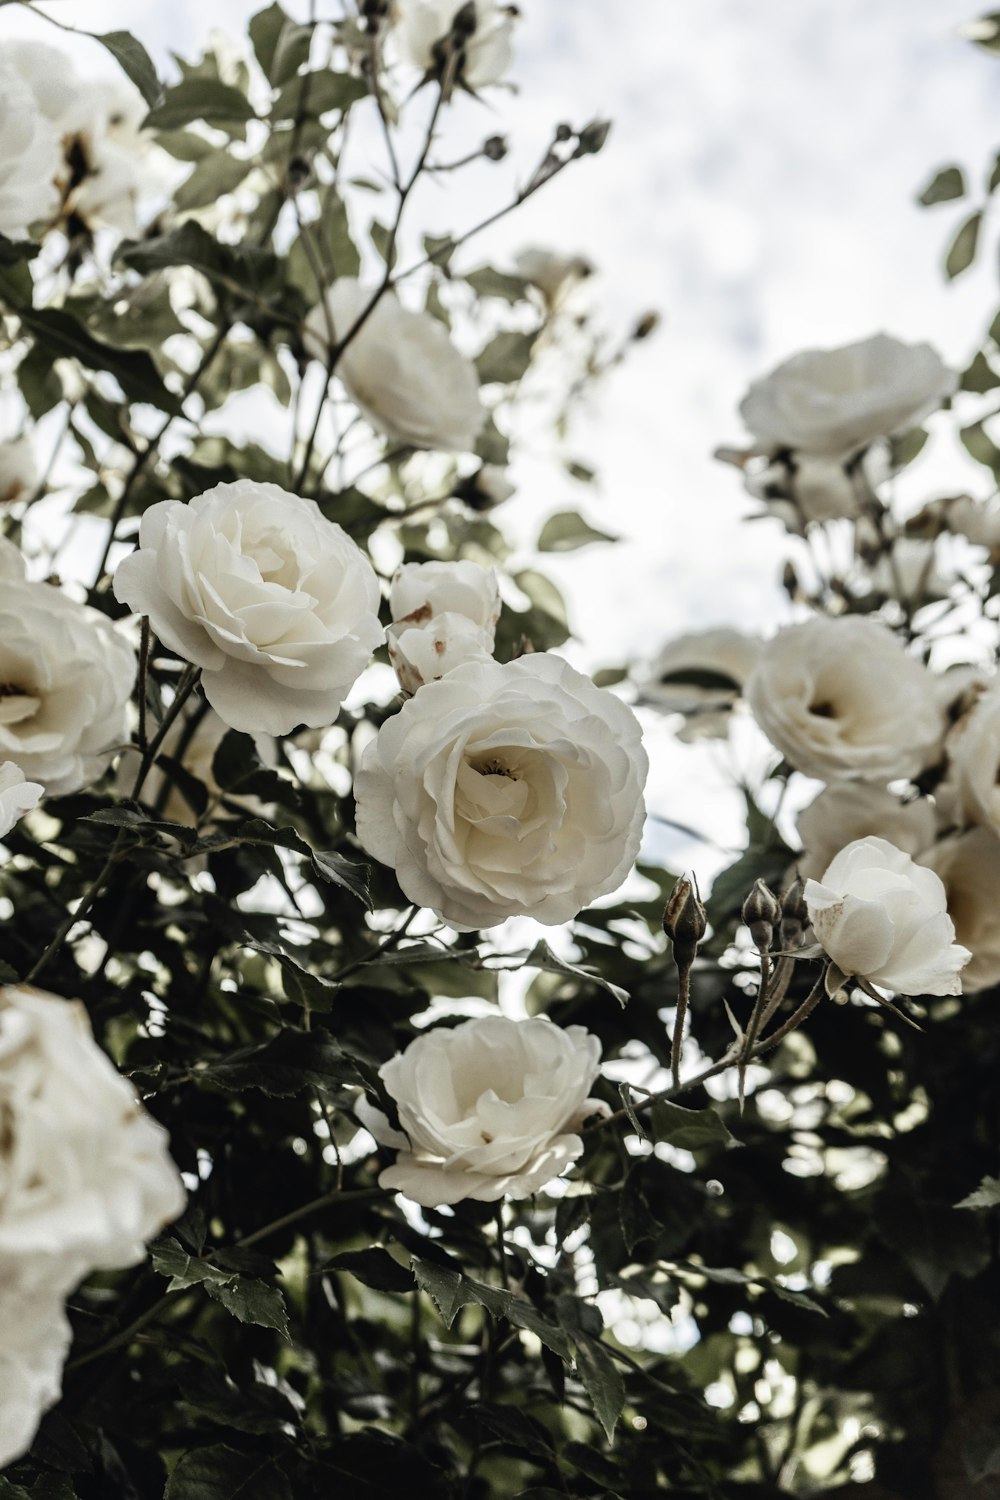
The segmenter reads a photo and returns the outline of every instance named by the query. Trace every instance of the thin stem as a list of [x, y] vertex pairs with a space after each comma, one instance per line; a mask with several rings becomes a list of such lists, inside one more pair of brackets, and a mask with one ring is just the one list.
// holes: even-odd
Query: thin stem
[[141, 621], [141, 630], [138, 677], [138, 742], [141, 753], [147, 750], [147, 719], [146, 696], [151, 637], [150, 619], [144, 615]]
[[190, 664], [185, 666], [174, 697], [156, 733], [143, 752], [141, 762], [130, 795], [130, 800], [137, 800], [158, 753], [170, 729], [176, 720], [184, 704], [196, 686], [201, 669]]
[[683, 1030], [689, 1002], [691, 964], [678, 967], [678, 996], [671, 1047], [671, 1070], [675, 1086], [679, 1087], [681, 1083], [680, 1069], [683, 1039]]
[[413, 904], [408, 910], [402, 922], [382, 939], [375, 949], [363, 956], [347, 964], [332, 977], [331, 982], [338, 983], [352, 973], [378, 960], [381, 956], [395, 947], [405, 934], [419, 907]]

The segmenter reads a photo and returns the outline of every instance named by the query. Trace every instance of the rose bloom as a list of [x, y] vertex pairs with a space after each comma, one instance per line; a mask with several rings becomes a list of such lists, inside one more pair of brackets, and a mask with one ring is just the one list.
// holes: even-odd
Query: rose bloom
[[803, 351], [782, 363], [768, 375], [752, 383], [739, 411], [758, 445], [765, 451], [791, 449], [834, 460], [847, 458], [879, 437], [888, 437], [914, 428], [956, 390], [957, 375], [946, 368], [930, 344], [909, 345], [883, 333], [861, 341], [832, 349]]
[[0, 1326], [4, 1331], [0, 1347], [0, 1470], [29, 1450], [43, 1414], [60, 1398], [62, 1367], [71, 1343], [71, 1329], [64, 1310], [63, 1297], [55, 1287], [31, 1272], [31, 1267], [22, 1262], [0, 1263]]
[[945, 886], [937, 875], [882, 838], [868, 837], [846, 845], [819, 879], [805, 882], [804, 896], [817, 941], [843, 973], [906, 995], [957, 995], [962, 993], [961, 970], [971, 957], [968, 949], [955, 943], [955, 927], [948, 913]]
[[218, 486], [184, 504], [172, 500], [155, 504], [142, 515], [138, 550], [119, 564], [114, 581], [115, 595], [139, 614], [147, 615], [157, 636], [183, 659], [201, 667], [204, 694], [223, 722], [238, 730], [282, 735], [299, 725], [328, 726], [336, 719], [342, 700], [384, 637], [378, 619], [379, 587], [371, 564], [340, 526], [325, 519], [315, 504], [270, 484], [243, 480]]
[[[475, 0], [472, 32], [461, 40], [461, 56], [455, 77], [473, 91], [499, 81], [510, 67], [513, 55], [512, 34], [516, 10], [495, 0]], [[426, 72], [438, 72], [455, 19], [464, 6], [464, 0], [393, 0], [390, 12], [397, 49], [401, 60]]]
[[555, 656], [542, 652], [502, 665], [493, 661], [470, 663], [421, 688], [367, 747], [355, 784], [358, 837], [369, 853], [394, 869], [404, 893], [460, 930], [482, 930], [515, 915], [529, 915], [550, 926], [571, 919], [584, 905], [619, 886], [635, 860], [645, 819], [642, 792], [648, 765], [637, 720], [627, 705]]
[[420, 625], [445, 613], [463, 616], [489, 633], [491, 644], [501, 609], [501, 603], [496, 570], [470, 561], [444, 562], [402, 564], [394, 573], [390, 589], [390, 610], [394, 624]]
[[25, 436], [0, 443], [0, 504], [12, 503], [30, 493], [38, 483], [39, 475], [31, 439]]
[[919, 862], [927, 866], [939, 876], [945, 887], [949, 915], [954, 922], [957, 940], [971, 951], [972, 958], [962, 973], [962, 992], [971, 993], [1000, 984], [1000, 924], [997, 920], [998, 893], [1000, 889], [1000, 839], [989, 829], [977, 828], [942, 840], [919, 855]]
[[730, 712], [739, 700], [744, 686], [760, 654], [761, 640], [729, 627], [718, 627], [681, 636], [668, 642], [654, 660], [637, 673], [642, 699], [656, 708], [685, 715], [687, 722], [677, 735], [682, 741], [724, 737], [728, 730]]
[[23, 559], [11, 543], [0, 544], [0, 762], [13, 762], [28, 779], [43, 786], [47, 796], [64, 795], [91, 784], [104, 772], [111, 748], [126, 738], [126, 711], [137, 669], [134, 651], [103, 614], [70, 598], [55, 587], [25, 579]]
[[746, 699], [761, 729], [796, 770], [823, 780], [887, 780], [916, 776], [936, 757], [944, 730], [932, 675], [906, 651], [887, 626], [865, 616], [819, 617], [782, 629], [763, 649], [745, 690]]
[[983, 825], [1000, 834], [1000, 683], [983, 692], [949, 735], [947, 745], [950, 761], [949, 781], [955, 792], [958, 817], [962, 823]]
[[361, 1099], [356, 1107], [359, 1118], [381, 1144], [399, 1148], [395, 1164], [380, 1173], [379, 1186], [400, 1191], [421, 1206], [432, 1207], [468, 1199], [483, 1201], [528, 1197], [566, 1169], [584, 1150], [578, 1131], [587, 1115], [606, 1112], [602, 1101], [587, 1097], [600, 1069], [600, 1040], [578, 1025], [562, 1029], [544, 1017], [518, 1021], [500, 1016], [488, 1016], [420, 1034], [378, 1072], [396, 1105], [401, 1129], [395, 1131], [382, 1113]]
[[796, 827], [805, 850], [795, 863], [801, 879], [819, 878], [846, 844], [875, 835], [914, 857], [934, 841], [936, 829], [935, 808], [924, 796], [904, 803], [883, 787], [862, 782], [851, 782], [826, 787], [798, 816]]
[[40, 784], [27, 781], [19, 767], [9, 761], [0, 763], [0, 839], [8, 834], [21, 817], [36, 806], [44, 793], [44, 787]]
[[402, 692], [411, 695], [420, 687], [430, 682], [439, 680], [459, 666], [471, 661], [488, 661], [492, 658], [493, 634], [463, 615], [446, 612], [431, 619], [426, 625], [408, 626], [404, 623], [391, 625], [386, 632], [388, 654]]
[[[393, 293], [384, 293], [339, 357], [336, 370], [348, 394], [372, 425], [398, 443], [418, 448], [464, 451], [471, 450], [486, 415], [479, 401], [479, 380], [474, 364], [457, 350], [441, 322], [432, 315], [404, 308]], [[326, 312], [321, 304], [311, 311], [304, 324], [303, 341], [310, 355], [325, 362], [329, 358], [329, 326], [338, 340], [348, 334], [375, 294], [351, 278], [339, 278], [327, 294]]]
[[[56, 186], [62, 155], [58, 134], [39, 107], [27, 82], [20, 74], [9, 52], [13, 44], [7, 41], [0, 56], [0, 233], [12, 238], [21, 238], [35, 222], [48, 223], [58, 212], [60, 196]], [[0, 476], [0, 495], [4, 485]]]

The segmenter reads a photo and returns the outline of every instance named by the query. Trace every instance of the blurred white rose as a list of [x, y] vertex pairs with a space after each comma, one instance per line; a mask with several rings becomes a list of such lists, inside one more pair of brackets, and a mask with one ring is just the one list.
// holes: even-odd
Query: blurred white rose
[[47, 796], [63, 795], [89, 785], [103, 773], [110, 750], [125, 739], [127, 706], [136, 674], [135, 652], [103, 614], [70, 598], [55, 587], [25, 579], [20, 555], [9, 544], [0, 549], [0, 713], [0, 761], [12, 761], [29, 780], [43, 784]]
[[878, 438], [892, 436], [916, 426], [956, 390], [957, 378], [928, 343], [910, 345], [883, 333], [864, 340], [832, 349], [803, 351], [782, 363], [768, 375], [752, 383], [739, 411], [758, 445], [765, 451], [791, 449], [829, 459], [845, 459]]
[[944, 839], [919, 854], [919, 863], [926, 865], [939, 876], [945, 887], [949, 915], [955, 926], [956, 939], [973, 954], [962, 974], [962, 992], [971, 993], [1000, 984], [1000, 923], [997, 918], [1000, 883], [1000, 838], [989, 829], [978, 828]]
[[724, 737], [728, 730], [730, 713], [737, 702], [760, 653], [761, 641], [730, 627], [715, 628], [687, 634], [667, 643], [653, 660], [637, 669], [635, 675], [643, 701], [667, 712], [683, 714], [687, 721], [677, 735], [683, 741]]
[[883, 787], [862, 782], [850, 782], [827, 787], [798, 815], [796, 827], [805, 850], [796, 862], [800, 877], [819, 879], [835, 857], [847, 844], [869, 836], [877, 836], [914, 857], [934, 841], [936, 829], [935, 807], [924, 796], [905, 803]]
[[96, 79], [83, 79], [68, 54], [43, 42], [16, 40], [5, 43], [5, 57], [31, 91], [40, 110], [47, 117], [62, 145], [56, 173], [62, 217], [80, 221], [87, 229], [110, 227], [132, 236], [138, 231], [137, 207], [143, 191], [152, 137], [138, 129], [148, 110], [138, 90], [122, 74]]
[[805, 455], [768, 461], [761, 469], [749, 462], [744, 465], [744, 483], [748, 493], [765, 504], [770, 512], [784, 523], [792, 533], [801, 534], [806, 524], [857, 516], [858, 498], [855, 484], [841, 462]]
[[962, 993], [961, 971], [970, 958], [969, 950], [955, 943], [955, 927], [948, 913], [945, 887], [937, 875], [882, 838], [869, 837], [850, 843], [836, 856], [819, 881], [808, 879], [803, 892], [817, 941], [843, 973], [905, 995], [956, 995]]
[[6, 1124], [0, 1139], [0, 1268], [21, 1258], [67, 1292], [93, 1270], [125, 1267], [142, 1259], [145, 1243], [182, 1212], [186, 1198], [180, 1176], [169, 1154], [167, 1132], [144, 1110], [132, 1085], [122, 1077], [94, 1040], [83, 1006], [23, 985], [0, 986], [0, 1117]]
[[402, 691], [411, 695], [429, 682], [439, 680], [459, 666], [472, 661], [491, 660], [494, 635], [462, 614], [446, 612], [435, 616], [423, 625], [391, 624], [386, 632], [388, 654]]
[[[474, 364], [457, 350], [442, 323], [428, 313], [405, 309], [392, 292], [385, 292], [338, 359], [336, 371], [351, 398], [374, 427], [397, 442], [417, 448], [463, 451], [471, 450], [486, 415], [479, 401], [479, 380]], [[313, 357], [325, 361], [329, 354], [329, 328], [332, 323], [335, 339], [346, 337], [375, 294], [353, 279], [341, 278], [328, 291], [325, 308], [319, 305], [308, 314], [303, 331], [304, 347]]]
[[586, 904], [620, 885], [635, 860], [644, 823], [643, 787], [648, 766], [638, 723], [628, 706], [557, 657], [541, 652], [504, 665], [492, 661], [467, 664], [420, 689], [382, 729], [366, 750], [355, 784], [358, 837], [370, 854], [393, 867], [408, 899], [430, 908], [459, 930], [478, 930], [522, 913], [550, 925], [569, 920]]
[[[55, 183], [62, 164], [62, 151], [57, 131], [38, 105], [27, 81], [21, 77], [10, 51], [12, 43], [6, 42], [0, 60], [0, 233], [15, 239], [23, 236], [34, 223], [50, 223], [58, 213], [61, 195]], [[0, 498], [3, 494], [3, 475], [0, 471]]]
[[[494, 0], [477, 0], [470, 6], [463, 0], [393, 0], [390, 17], [400, 60], [426, 72], [437, 72], [453, 45], [460, 55], [455, 67], [455, 78], [473, 91], [499, 81], [510, 67], [513, 55], [512, 35], [517, 9]], [[456, 18], [469, 23], [449, 42]]]
[[35, 807], [44, 793], [44, 786], [26, 780], [20, 768], [11, 761], [0, 762], [0, 839], [7, 835], [23, 815]]
[[929, 602], [947, 597], [951, 581], [939, 570], [937, 549], [934, 539], [902, 536], [893, 540], [890, 553], [883, 552], [868, 572], [868, 580], [872, 588], [913, 608]]
[[995, 684], [975, 698], [971, 707], [948, 736], [947, 746], [950, 764], [948, 781], [955, 793], [959, 821], [965, 824], [982, 824], [1000, 833], [1000, 684]]
[[[25, 436], [0, 443], [0, 504], [11, 503], [32, 492], [38, 484], [39, 474], [31, 439]], [[4, 231], [0, 221], [0, 233]]]
[[522, 277], [536, 287], [550, 310], [558, 308], [578, 285], [594, 273], [594, 265], [581, 255], [565, 256], [540, 248], [529, 248], [519, 253], [515, 259], [515, 266]]
[[444, 613], [463, 616], [489, 634], [491, 644], [501, 608], [498, 580], [494, 567], [485, 568], [474, 562], [464, 561], [403, 564], [395, 571], [390, 588], [390, 612], [394, 624], [421, 625]]
[[985, 500], [978, 500], [968, 495], [961, 495], [948, 502], [945, 511], [945, 522], [949, 531], [964, 536], [970, 543], [987, 548], [992, 558], [1000, 557], [1000, 495], [995, 495]]
[[55, 1286], [31, 1274], [31, 1268], [23, 1263], [0, 1265], [0, 1326], [4, 1330], [0, 1347], [0, 1470], [29, 1450], [43, 1414], [60, 1398], [63, 1365], [71, 1343], [71, 1329], [65, 1314], [62, 1294]]
[[382, 640], [377, 579], [368, 560], [340, 526], [325, 519], [315, 504], [270, 484], [241, 480], [218, 486], [186, 503], [162, 501], [142, 514], [138, 550], [119, 564], [114, 581], [115, 596], [151, 620], [153, 630], [169, 649], [201, 668], [204, 696], [227, 725], [240, 730], [282, 735], [299, 726], [328, 726], [336, 719], [342, 700]]
[[395, 1164], [380, 1173], [379, 1186], [400, 1191], [418, 1204], [429, 1207], [471, 1199], [482, 1201], [527, 1197], [540, 1189], [582, 1153], [584, 1143], [577, 1132], [588, 1115], [605, 1112], [604, 1104], [587, 1096], [600, 1070], [600, 1040], [578, 1025], [562, 1029], [544, 1017], [518, 1021], [499, 1016], [486, 1016], [421, 1034], [378, 1071], [387, 1091], [396, 1103], [401, 1130], [392, 1129], [384, 1115], [362, 1099], [357, 1106], [358, 1116], [380, 1143], [400, 1149]]
[[795, 769], [820, 779], [885, 781], [918, 775], [936, 756], [944, 730], [932, 675], [910, 655], [887, 627], [869, 617], [847, 616], [835, 618], [817, 617], [782, 629], [763, 649], [746, 686], [745, 697], [761, 729]]

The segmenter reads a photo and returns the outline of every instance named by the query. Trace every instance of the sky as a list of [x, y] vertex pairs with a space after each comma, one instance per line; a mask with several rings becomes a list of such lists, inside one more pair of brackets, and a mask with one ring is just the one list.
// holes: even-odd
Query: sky
[[[484, 193], [544, 147], [555, 121], [609, 117], [614, 127], [603, 154], [578, 164], [482, 240], [473, 258], [507, 266], [527, 243], [586, 255], [601, 271], [585, 288], [612, 324], [627, 328], [647, 307], [660, 310], [663, 326], [598, 393], [573, 434], [573, 455], [599, 469], [600, 485], [583, 490], [540, 459], [520, 465], [508, 525], [527, 538], [551, 510], [582, 507], [592, 523], [625, 538], [618, 548], [594, 547], [550, 564], [568, 592], [582, 660], [600, 665], [654, 652], [670, 635], [720, 622], [769, 633], [788, 615], [778, 584], [784, 545], [776, 522], [745, 523], [750, 507], [734, 471], [712, 460], [713, 448], [742, 438], [736, 407], [749, 381], [800, 348], [842, 343], [883, 329], [906, 339], [929, 339], [956, 366], [968, 361], [995, 304], [987, 264], [949, 288], [941, 276], [944, 248], [963, 206], [918, 209], [914, 197], [938, 165], [959, 160], [981, 184], [992, 165], [1000, 63], [957, 34], [975, 0], [608, 0], [522, 0], [513, 78], [519, 94], [461, 103], [470, 130], [510, 134], [513, 152]], [[135, 29], [165, 71], [171, 46], [191, 54], [212, 27], [238, 35], [257, 6], [233, 0], [52, 0], [44, 8], [84, 30]], [[665, 728], [653, 726], [649, 735], [656, 765], [649, 803], [660, 813], [690, 822], [693, 790], [708, 830], [724, 843], [733, 842], [731, 770], [758, 752], [744, 733], [729, 752], [678, 747]], [[0, 35], [40, 31], [40, 22], [11, 4], [0, 10]], [[677, 846], [678, 859], [713, 862], [711, 853]], [[333, 0], [316, 0], [319, 17], [340, 13]], [[939, 476], [932, 457], [924, 468], [928, 484]]]

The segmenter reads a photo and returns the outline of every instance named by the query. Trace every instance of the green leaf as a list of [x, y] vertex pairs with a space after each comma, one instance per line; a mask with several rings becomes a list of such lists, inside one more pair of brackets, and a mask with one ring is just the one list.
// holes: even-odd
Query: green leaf
[[[232, 1093], [254, 1088], [269, 1097], [293, 1097], [307, 1088], [330, 1089], [359, 1083], [358, 1074], [330, 1033], [322, 1028], [314, 1028], [307, 1032], [286, 1026], [271, 1040], [239, 1049], [218, 1060], [210, 1062], [200, 1070], [198, 1077]], [[255, 950], [266, 949], [267, 945], [254, 943]]]
[[225, 150], [218, 150], [202, 159], [174, 195], [174, 207], [180, 212], [187, 212], [213, 204], [224, 195], [233, 191], [245, 178], [253, 165], [250, 161], [234, 157]]
[[976, 422], [959, 430], [959, 438], [965, 448], [976, 461], [990, 468], [995, 474], [1000, 472], [1000, 450], [987, 433], [983, 422]]
[[992, 53], [1000, 53], [1000, 12], [991, 12], [965, 24], [961, 29], [961, 34], [985, 51]]
[[565, 1360], [570, 1359], [570, 1345], [565, 1333], [546, 1319], [530, 1302], [507, 1291], [483, 1285], [446, 1266], [415, 1257], [410, 1262], [420, 1289], [430, 1297], [446, 1326], [450, 1328], [459, 1309], [470, 1304], [482, 1306], [494, 1317], [502, 1317], [522, 1329], [533, 1332], [546, 1346]]
[[458, 1311], [469, 1299], [464, 1295], [463, 1278], [460, 1272], [414, 1257], [411, 1261], [411, 1267], [420, 1289], [430, 1297], [446, 1327], [450, 1328]]
[[963, 172], [956, 166], [949, 166], [939, 170], [920, 194], [917, 201], [924, 207], [961, 198], [966, 193], [966, 184]]
[[151, 110], [144, 123], [148, 127], [170, 131], [179, 129], [197, 120], [224, 129], [235, 124], [242, 128], [256, 113], [246, 95], [236, 88], [217, 80], [205, 77], [191, 77], [169, 88], [158, 105]]
[[978, 1188], [955, 1205], [957, 1209], [989, 1209], [1000, 1206], [1000, 1178], [987, 1176], [983, 1178]]
[[260, 295], [276, 290], [281, 278], [280, 263], [272, 252], [253, 246], [223, 245], [195, 221], [189, 221], [165, 234], [140, 242], [125, 242], [118, 253], [117, 260], [144, 274], [171, 267], [184, 266], [199, 271], [215, 283]]
[[147, 105], [155, 107], [163, 95], [163, 87], [158, 77], [153, 63], [146, 49], [128, 31], [113, 31], [105, 34], [89, 33], [113, 55], [123, 70], [140, 91]]
[[961, 376], [960, 389], [981, 394], [1000, 386], [1000, 375], [994, 370], [983, 352], [979, 350]]
[[41, 247], [32, 241], [24, 240], [12, 240], [0, 234], [0, 267], [22, 263], [34, 259], [38, 254]]
[[252, 18], [248, 27], [255, 54], [265, 75], [273, 85], [279, 86], [292, 76], [308, 59], [313, 28], [290, 19], [280, 5], [273, 4]]
[[225, 1445], [221, 1444], [184, 1453], [171, 1473], [164, 1492], [164, 1500], [293, 1500], [293, 1492], [287, 1478], [279, 1468], [279, 1455], [259, 1452], [243, 1453]]
[[117, 380], [127, 400], [151, 404], [167, 414], [180, 415], [180, 400], [166, 388], [150, 356], [142, 352], [115, 349], [97, 340], [65, 311], [52, 308], [36, 309], [17, 290], [7, 271], [0, 272], [0, 302], [5, 302], [19, 317], [23, 326], [45, 350], [49, 358], [75, 358], [88, 369], [107, 372]]
[[953, 279], [965, 271], [974, 262], [983, 216], [982, 211], [976, 211], [963, 222], [956, 234], [947, 253], [945, 261], [945, 274], [948, 279]]
[[574, 550], [595, 542], [612, 542], [618, 539], [614, 536], [594, 528], [575, 511], [565, 511], [554, 514], [545, 522], [536, 544], [537, 550], [541, 552], [561, 552]]
[[475, 361], [481, 384], [498, 383], [510, 383], [521, 378], [529, 365], [538, 332], [505, 331], [495, 335]]
[[1000, 153], [995, 158], [994, 163], [988, 178], [987, 185], [987, 190], [991, 195], [1000, 185]]
[[356, 102], [369, 94], [365, 81], [351, 74], [328, 71], [316, 71], [293, 77], [282, 89], [272, 107], [271, 116], [273, 120], [318, 118], [335, 110], [346, 111]]
[[484, 266], [467, 274], [464, 279], [478, 296], [498, 297], [512, 304], [524, 299], [527, 292], [528, 282], [522, 277], [502, 272], [490, 266]]
[[575, 1337], [575, 1349], [577, 1370], [609, 1442], [613, 1442], [614, 1430], [625, 1403], [625, 1389], [621, 1374], [599, 1339], [584, 1335]]
[[524, 958], [523, 962], [525, 967], [535, 967], [551, 973], [566, 975], [590, 985], [596, 985], [612, 996], [623, 1009], [630, 999], [627, 991], [588, 969], [562, 959], [553, 953], [544, 940], [540, 940]]
[[206, 1280], [205, 1288], [209, 1295], [240, 1321], [246, 1324], [274, 1329], [287, 1339], [289, 1335], [287, 1310], [281, 1290], [258, 1279], [235, 1275], [224, 1281]]
[[339, 1270], [348, 1272], [365, 1285], [375, 1290], [390, 1293], [403, 1293], [414, 1291], [414, 1273], [379, 1246], [364, 1250], [343, 1252], [325, 1263], [321, 1269]]
[[726, 1146], [738, 1144], [716, 1111], [710, 1108], [688, 1109], [670, 1101], [662, 1101], [643, 1113], [649, 1123], [649, 1132], [654, 1140], [692, 1151], [707, 1147]]
[[349, 859], [335, 851], [317, 851], [312, 852], [311, 860], [313, 868], [321, 878], [350, 892], [370, 910], [375, 909], [370, 893], [371, 867]]

